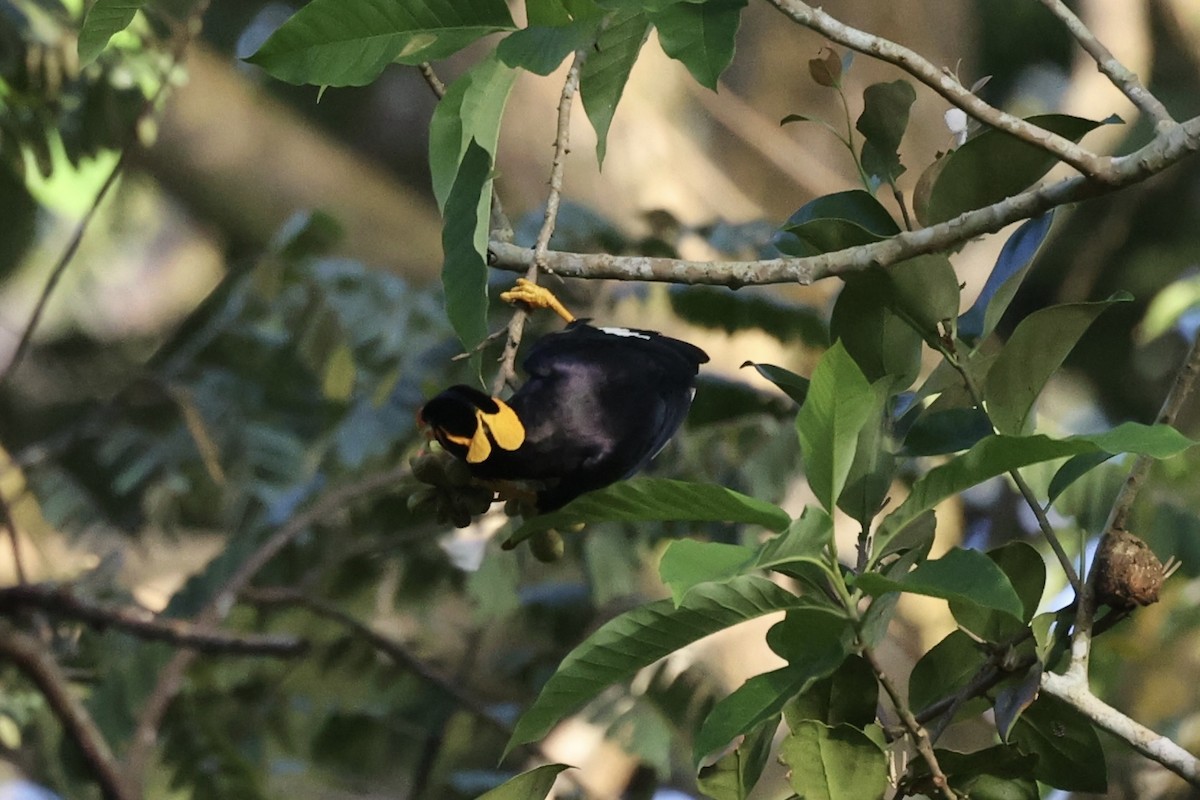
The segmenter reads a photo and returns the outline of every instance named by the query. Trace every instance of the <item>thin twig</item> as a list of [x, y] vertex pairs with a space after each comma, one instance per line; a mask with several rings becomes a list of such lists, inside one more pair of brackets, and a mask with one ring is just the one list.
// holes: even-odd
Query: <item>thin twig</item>
[[69, 587], [49, 584], [26, 584], [0, 589], [0, 614], [18, 608], [36, 609], [52, 616], [78, 620], [100, 629], [113, 628], [123, 630], [141, 639], [159, 641], [204, 652], [289, 658], [301, 655], [308, 650], [308, 643], [293, 636], [238, 634], [217, 631], [197, 626], [187, 621], [162, 618], [140, 608], [116, 606], [91, 602], [76, 595]]
[[948, 800], [958, 800], [958, 794], [950, 787], [949, 782], [938, 761], [929, 734], [913, 714], [902, 694], [883, 668], [870, 647], [863, 647], [862, 652], [875, 673], [877, 679], [891, 700], [893, 706], [913, 741], [919, 754], [929, 768], [932, 782], [942, 796]]
[[347, 629], [357, 637], [364, 640], [398, 665], [444, 693], [463, 708], [505, 737], [511, 736], [513, 729], [492, 714], [483, 703], [463, 690], [459, 681], [443, 675], [409, 651], [404, 644], [384, 635], [328, 602], [295, 589], [285, 588], [248, 588], [241, 593], [241, 599], [258, 606], [290, 606], [302, 608], [317, 616], [330, 620]]
[[823, 11], [798, 0], [768, 0], [771, 4], [795, 22], [851, 49], [897, 66], [976, 119], [1012, 135], [1051, 154], [1079, 170], [1084, 175], [1103, 182], [1108, 174], [1107, 158], [1098, 156], [1065, 138], [993, 107], [966, 88], [947, 70], [938, 68], [916, 52], [883, 38], [846, 25]]
[[106, 740], [72, 689], [66, 676], [52, 654], [36, 639], [5, 620], [0, 619], [0, 657], [11, 661], [39, 690], [63, 727], [67, 737], [76, 745], [87, 763], [106, 800], [134, 800], [140, 795], [129, 788], [122, 776], [117, 762]]
[[[1200, 150], [1200, 117], [1196, 117], [1162, 132], [1136, 152], [1110, 160], [1103, 184], [1078, 175], [1044, 186], [1035, 187], [984, 208], [969, 211], [943, 223], [900, 234], [875, 243], [805, 258], [782, 258], [751, 261], [691, 261], [667, 258], [547, 251], [546, 266], [560, 277], [631, 280], [738, 287], [782, 283], [808, 284], [833, 276], [841, 276], [878, 266], [887, 267], [918, 255], [943, 251], [984, 234], [994, 233], [1012, 223], [1039, 215], [1052, 208], [1107, 194], [1151, 177]], [[495, 240], [489, 244], [491, 267], [524, 274], [533, 262], [533, 251]]]
[[4, 384], [24, 359], [32, 343], [32, 339], [50, 299], [78, 250], [84, 235], [101, 205], [121, 173], [130, 144], [122, 148], [112, 167], [74, 231], [66, 247], [60, 255], [40, 293], [27, 322], [23, 328], [16, 347], [10, 360], [0, 373], [0, 387]]
[[[1019, 470], [1014, 468], [1007, 473], [1013, 481], [1038, 522], [1039, 528], [1055, 555], [1077, 597], [1081, 594], [1082, 588], [1080, 576], [1070, 557], [1061, 543], [1041, 504]], [[942, 347], [942, 354], [951, 365], [959, 374], [976, 407], [988, 417], [990, 424], [991, 418], [985, 406], [983, 393], [955, 351]]]
[[430, 63], [425, 62], [418, 65], [418, 69], [428, 85], [438, 99], [444, 98], [446, 91], [446, 86], [437, 75]]
[[[1086, 681], [1090, 654], [1095, 606], [1094, 589], [1097, 572], [1093, 569], [1087, 576], [1078, 604], [1071, 646], [1071, 656], [1068, 673], [1077, 679]], [[1173, 425], [1191, 393], [1200, 373], [1200, 331], [1198, 331], [1156, 418], [1158, 424]], [[1118, 529], [1127, 529], [1128, 516], [1154, 461], [1152, 457], [1145, 455], [1136, 458], [1114, 502], [1104, 529], [1104, 537]]]
[[1136, 74], [1123, 65], [1078, 17], [1060, 0], [1039, 0], [1043, 5], [1062, 22], [1079, 44], [1095, 61], [1099, 70], [1143, 113], [1152, 119], [1157, 126], [1167, 126], [1176, 124], [1169, 112], [1159, 99], [1147, 89]]
[[[535, 284], [540, 272], [547, 269], [547, 255], [550, 240], [555, 229], [562, 191], [565, 159], [570, 149], [570, 119], [573, 100], [578, 88], [580, 72], [588, 51], [581, 49], [576, 53], [563, 85], [558, 106], [557, 125], [549, 183], [549, 188], [543, 222], [538, 234], [532, 254], [532, 259], [525, 272], [525, 280]], [[524, 308], [516, 308], [509, 322], [507, 339], [500, 360], [500, 365], [492, 387], [493, 394], [498, 394], [516, 377], [515, 362], [528, 313]]]
[[[286, 547], [311, 527], [354, 501], [392, 487], [408, 476], [411, 471], [407, 464], [387, 471], [369, 476], [357, 482], [331, 490], [320, 497], [309, 508], [293, 517], [270, 536], [259, 547], [212, 596], [196, 619], [196, 626], [214, 628], [229, 615], [239, 594], [245, 590], [258, 572]], [[180, 690], [187, 670], [195, 660], [196, 652], [183, 650], [176, 653], [160, 672], [156, 683], [140, 712], [134, 734], [125, 756], [125, 771], [131, 785], [139, 785], [158, 738], [158, 730], [170, 704]]]

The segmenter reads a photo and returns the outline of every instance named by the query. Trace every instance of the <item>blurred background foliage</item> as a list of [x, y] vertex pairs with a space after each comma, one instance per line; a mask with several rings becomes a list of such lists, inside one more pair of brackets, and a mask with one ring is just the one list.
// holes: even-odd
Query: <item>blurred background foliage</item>
[[[294, 7], [284, 2], [212, 0], [193, 39], [185, 0], [156, 1], [91, 64], [76, 55], [81, 0], [0, 0], [0, 364], [10, 361], [38, 293], [106, 175], [124, 152], [124, 169], [53, 296], [26, 359], [0, 383], [0, 491], [14, 519], [28, 579], [73, 582], [85, 595], [189, 617], [263, 539], [324, 490], [397, 465], [421, 447], [413, 414], [427, 395], [467, 376], [434, 285], [440, 262], [439, 224], [429, 189], [426, 126], [436, 100], [416, 70], [394, 67], [369, 87], [315, 92], [270, 81], [242, 61]], [[749, 534], [728, 526], [600, 526], [567, 538], [567, 557], [552, 565], [490, 544], [500, 518], [455, 534], [409, 512], [401, 487], [315, 526], [261, 573], [257, 585], [297, 591], [244, 597], [231, 620], [240, 630], [302, 633], [315, 643], [310, 656], [292, 661], [209, 655], [193, 668], [167, 720], [147, 797], [473, 797], [523, 765], [521, 752], [496, 767], [510, 723], [570, 647], [611, 615], [664, 592], [653, 569], [664, 540], [684, 535], [729, 542]], [[836, 141], [815, 126], [777, 125], [790, 112], [837, 117], [833, 95], [808, 79], [806, 63], [824, 44], [763, 5], [746, 9], [735, 61], [717, 95], [700, 88], [651, 45], [638, 65], [612, 128], [604, 173], [595, 168], [588, 123], [576, 114], [563, 210], [553, 248], [747, 259], [769, 252], [771, 231], [807, 200], [855, 185], [855, 167]], [[1041, 407], [1044, 426], [1067, 433], [1153, 416], [1196, 324], [1186, 311], [1200, 258], [1200, 161], [1193, 158], [1149, 182], [1062, 213], [1056, 230], [1008, 315], [1013, 321], [1047, 304], [1133, 293], [1084, 339]], [[603, 284], [557, 286], [580, 316], [663, 329], [697, 342], [713, 355], [687, 428], [651, 468], [657, 474], [720, 483], [797, 511], [804, 504], [791, 402], [741, 363], [776, 363], [806, 374], [826, 342], [829, 301], [841, 285], [829, 280], [814, 286], [732, 291]], [[990, 103], [1024, 114], [1053, 110], [1128, 121], [1096, 133], [1121, 153], [1145, 136], [1144, 124], [1036, 3], [993, 0], [880, 3], [844, 0], [831, 13], [906, 44], [971, 81], [993, 76], [980, 91]], [[643, 798], [665, 785], [695, 793], [683, 737], [710, 699], [772, 665], [760, 629], [739, 631], [679, 654], [548, 738], [543, 755], [579, 765], [590, 796]], [[1195, 749], [1200, 743], [1195, 596], [1200, 583], [1200, 494], [1194, 453], [1158, 467], [1137, 519], [1157, 553], [1184, 561], [1164, 600], [1100, 640], [1096, 678], [1119, 707]], [[1200, 11], [1191, 0], [1077, 3], [1099, 36], [1181, 117], [1200, 113]], [[90, 711], [120, 752], [169, 648], [64, 622], [50, 629], [58, 657], [86, 690]], [[500, 193], [526, 245], [540, 222], [558, 81], [522, 76], [514, 92], [500, 149]], [[91, 796], [49, 710], [11, 668], [0, 669], [0, 754], [8, 765], [72, 798]], [[1033, 524], [1000, 480], [961, 499], [959, 526], [943, 524], [939, 534], [980, 547], [1031, 535]], [[939, 602], [908, 601], [887, 655], [901, 673], [951, 625]], [[1093, 472], [1059, 501], [1060, 524], [1095, 533], [1123, 470], [1115, 464]], [[950, 145], [942, 100], [920, 91], [901, 157], [919, 168]], [[1134, 758], [1113, 768], [1110, 798], [1184, 796], [1178, 785]], [[969, 303], [1004, 238], [972, 243], [954, 258]], [[860, 58], [847, 78], [848, 96], [894, 73]], [[354, 620], [402, 645], [405, 658], [374, 648]], [[470, 48], [437, 68], [450, 80], [478, 55]], [[0, 551], [0, 581], [18, 580], [8, 543]], [[1182, 428], [1198, 435], [1194, 411]]]

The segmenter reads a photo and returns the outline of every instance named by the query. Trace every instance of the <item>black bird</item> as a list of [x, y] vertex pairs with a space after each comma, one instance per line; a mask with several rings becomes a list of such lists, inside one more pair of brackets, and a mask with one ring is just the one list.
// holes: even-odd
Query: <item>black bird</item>
[[536, 481], [545, 487], [536, 492], [538, 512], [553, 511], [582, 494], [631, 476], [644, 467], [664, 446], [680, 426], [690, 407], [699, 366], [709, 357], [698, 347], [653, 331], [589, 325], [588, 320], [576, 320], [562, 331], [544, 336], [533, 345], [523, 365], [528, 377], [507, 402], [467, 386], [452, 386], [427, 402], [418, 416], [447, 451], [465, 462], [474, 477], [487, 480]]

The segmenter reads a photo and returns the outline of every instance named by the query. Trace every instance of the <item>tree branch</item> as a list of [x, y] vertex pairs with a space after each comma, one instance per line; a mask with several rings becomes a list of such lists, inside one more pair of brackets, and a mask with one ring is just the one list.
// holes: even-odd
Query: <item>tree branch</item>
[[[213, 629], [229, 615], [239, 594], [245, 590], [258, 572], [286, 547], [313, 525], [358, 499], [392, 487], [410, 474], [410, 468], [406, 464], [387, 471], [369, 476], [357, 482], [330, 490], [319, 498], [306, 510], [293, 517], [260, 545], [210, 598], [196, 620], [196, 626]], [[159, 728], [171, 702], [181, 689], [186, 672], [196, 657], [196, 651], [183, 650], [176, 653], [160, 672], [156, 683], [140, 712], [134, 734], [125, 756], [125, 773], [131, 785], [139, 786], [157, 741]]]
[[1074, 167], [1087, 176], [1102, 181], [1106, 180], [1108, 158], [1098, 156], [1065, 138], [990, 106], [966, 88], [947, 70], [938, 68], [919, 54], [898, 44], [844, 24], [823, 11], [798, 0], [768, 0], [772, 5], [795, 22], [851, 49], [897, 66], [979, 121], [1004, 131], [1051, 154]]
[[[546, 206], [543, 221], [532, 252], [532, 259], [525, 273], [525, 280], [536, 284], [539, 272], [547, 269], [546, 257], [550, 240], [555, 229], [563, 183], [565, 157], [569, 153], [570, 119], [574, 96], [578, 88], [580, 72], [587, 55], [587, 50], [580, 50], [575, 53], [574, 59], [564, 82], [558, 106], [557, 125]], [[528, 314], [526, 309], [518, 307], [509, 321], [505, 346], [500, 359], [500, 366], [493, 385], [493, 394], [499, 394], [508, 383], [515, 378], [515, 362]]]
[[863, 646], [862, 652], [875, 674], [878, 681], [888, 695], [904, 727], [908, 732], [918, 752], [930, 770], [931, 779], [940, 794], [947, 800], [958, 800], [959, 795], [950, 787], [949, 782], [938, 761], [929, 734], [914, 716], [902, 694], [880, 664], [871, 648]]
[[142, 639], [165, 642], [177, 646], [208, 653], [269, 656], [286, 658], [301, 655], [308, 650], [308, 643], [298, 637], [275, 635], [240, 635], [217, 631], [182, 620], [162, 618], [140, 608], [124, 607], [93, 603], [74, 594], [69, 587], [46, 584], [24, 584], [0, 589], [0, 614], [21, 608], [33, 608], [50, 615], [81, 621], [100, 629], [117, 628]]
[[82, 704], [72, 691], [68, 680], [52, 654], [46, 650], [38, 640], [0, 618], [0, 656], [10, 661], [36, 686], [63, 727], [67, 737], [79, 748], [106, 800], [134, 800], [139, 796], [124, 782], [117, 762], [107, 742]]
[[1095, 724], [1126, 742], [1148, 758], [1162, 765], [1193, 785], [1200, 787], [1200, 760], [1166, 736], [1161, 735], [1140, 724], [1108, 705], [1092, 694], [1086, 683], [1086, 679], [1077, 679], [1073, 675], [1047, 672], [1042, 675], [1041, 687], [1044, 691], [1067, 702], [1086, 716]]
[[241, 599], [258, 606], [292, 606], [302, 608], [318, 616], [332, 621], [348, 630], [355, 636], [364, 640], [397, 664], [443, 692], [458, 704], [506, 738], [511, 736], [512, 728], [494, 716], [482, 702], [466, 693], [456, 680], [441, 674], [409, 651], [403, 644], [380, 633], [332, 604], [294, 589], [251, 589], [242, 592]]
[[[944, 251], [978, 236], [995, 232], [1016, 221], [1031, 218], [1055, 207], [1106, 194], [1145, 180], [1200, 150], [1200, 116], [1161, 132], [1135, 153], [1111, 159], [1105, 169], [1105, 180], [1099, 182], [1077, 175], [1046, 186], [1034, 187], [995, 204], [963, 214], [951, 220], [930, 227], [902, 233], [879, 242], [810, 257], [721, 262], [635, 256], [547, 251], [546, 268], [563, 277], [652, 281], [699, 285], [719, 285], [731, 287], [785, 283], [809, 284], [826, 278], [864, 270], [874, 266], [889, 266], [918, 255]], [[489, 245], [489, 262], [494, 268], [515, 272], [526, 272], [533, 263], [533, 250], [494, 240]]]
[[1039, 0], [1043, 5], [1062, 22], [1079, 44], [1096, 62], [1098, 69], [1143, 113], [1152, 119], [1158, 128], [1177, 124], [1166, 108], [1146, 87], [1135, 74], [1114, 57], [1110, 50], [1099, 41], [1088, 27], [1060, 0]]

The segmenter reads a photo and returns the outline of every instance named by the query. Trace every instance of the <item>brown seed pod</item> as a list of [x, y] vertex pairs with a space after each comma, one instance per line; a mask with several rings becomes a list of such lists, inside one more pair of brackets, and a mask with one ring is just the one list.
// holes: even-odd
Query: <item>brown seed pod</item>
[[1115, 608], [1128, 609], [1138, 605], [1145, 606], [1157, 602], [1166, 574], [1162, 563], [1144, 541], [1124, 529], [1117, 528], [1105, 534], [1098, 549], [1095, 562], [1096, 578], [1095, 588], [1097, 601]]

